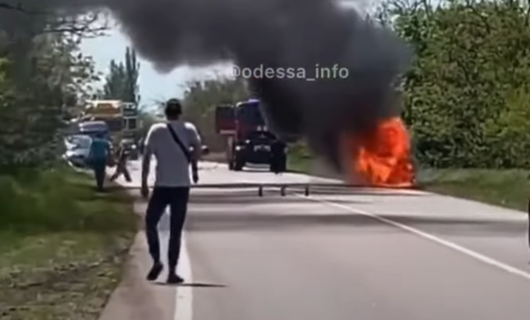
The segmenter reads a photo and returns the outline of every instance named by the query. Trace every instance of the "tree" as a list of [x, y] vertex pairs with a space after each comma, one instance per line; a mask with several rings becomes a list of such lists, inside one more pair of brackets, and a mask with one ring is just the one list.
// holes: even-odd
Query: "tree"
[[205, 142], [212, 151], [220, 151], [224, 150], [224, 140], [215, 131], [215, 106], [222, 104], [233, 104], [248, 98], [249, 93], [243, 79], [233, 79], [218, 77], [216, 79], [203, 81], [192, 81], [188, 83], [183, 102], [185, 109], [184, 115], [186, 119], [191, 121], [196, 124]]
[[105, 99], [120, 99], [124, 96], [125, 88], [125, 84], [124, 80], [125, 76], [125, 72], [124, 67], [122, 63], [117, 63], [114, 59], [110, 62], [108, 75], [106, 77], [106, 81], [104, 87], [104, 95]]
[[92, 59], [83, 55], [79, 50], [79, 42], [85, 34], [90, 31], [90, 27], [82, 28], [79, 22], [94, 15], [85, 15], [82, 19], [74, 14], [67, 16], [59, 16], [56, 11], [47, 9], [42, 2], [33, 3], [28, 0], [22, 2], [17, 12], [12, 12], [16, 9], [0, 10], [0, 53], [2, 81], [0, 95], [0, 174], [14, 174], [25, 168], [36, 168], [53, 164], [60, 158], [62, 145], [61, 130], [64, 126], [62, 119], [65, 110], [84, 98], [93, 81], [97, 80]]
[[386, 23], [415, 48], [416, 58], [413, 68], [406, 76], [404, 97], [406, 108], [405, 117], [413, 132], [420, 162], [427, 165], [439, 167], [528, 167], [530, 152], [529, 134], [530, 130], [530, 114], [526, 105], [530, 94], [528, 84], [530, 73], [530, 32], [528, 4], [511, 0], [489, 1], [467, 1], [451, 0], [435, 6], [426, 1], [404, 3], [395, 1], [386, 4]]
[[138, 92], [139, 92], [138, 82], [140, 65], [137, 61], [136, 54], [134, 50], [128, 47], [127, 47], [125, 55], [125, 62], [116, 62], [115, 60], [111, 60], [109, 68], [109, 72], [106, 78], [106, 82], [104, 86], [104, 95], [106, 99], [117, 99], [138, 104], [140, 99]]
[[125, 57], [125, 87], [124, 100], [129, 102], [133, 102], [138, 105], [140, 99], [139, 92], [139, 88], [138, 84], [140, 64], [137, 60], [136, 53], [134, 50], [127, 46]]

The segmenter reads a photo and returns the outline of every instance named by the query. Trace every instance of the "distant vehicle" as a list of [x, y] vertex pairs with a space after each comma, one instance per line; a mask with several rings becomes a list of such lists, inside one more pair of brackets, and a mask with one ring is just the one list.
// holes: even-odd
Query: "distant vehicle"
[[90, 145], [92, 140], [90, 136], [78, 134], [76, 135], [68, 136], [65, 140], [66, 151], [63, 157], [65, 160], [78, 167], [85, 167], [87, 164], [87, 160], [89, 155], [90, 149]]
[[[226, 153], [229, 169], [238, 171], [243, 169], [248, 163], [259, 164], [268, 164], [271, 171], [278, 171], [281, 172], [286, 170], [286, 156], [287, 152], [286, 147], [282, 147], [280, 154], [273, 152], [273, 147], [279, 145], [286, 145], [268, 130], [260, 109], [260, 101], [255, 99], [250, 99], [238, 103], [234, 106], [230, 105], [221, 105], [216, 107], [216, 128], [218, 133], [225, 136], [227, 141]], [[276, 170], [275, 169], [274, 164], [276, 164]]]
[[135, 137], [142, 126], [140, 119], [140, 112], [137, 104], [118, 100], [91, 100], [86, 103], [83, 114], [81, 118], [83, 122], [88, 121], [103, 121], [108, 125], [109, 134], [116, 143], [122, 138], [131, 138]]
[[110, 139], [110, 131], [108, 126], [106, 122], [104, 121], [86, 121], [78, 124], [79, 128], [79, 134], [86, 135], [87, 135], [93, 138], [98, 134], [102, 133], [103, 134], [105, 138]]

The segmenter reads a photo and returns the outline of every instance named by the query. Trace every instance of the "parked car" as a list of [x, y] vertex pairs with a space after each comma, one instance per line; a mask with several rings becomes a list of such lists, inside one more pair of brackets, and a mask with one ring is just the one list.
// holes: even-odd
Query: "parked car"
[[90, 136], [86, 135], [70, 135], [65, 140], [66, 151], [63, 157], [66, 161], [70, 162], [73, 166], [83, 167], [87, 166], [87, 160], [89, 155], [91, 142], [92, 140]]

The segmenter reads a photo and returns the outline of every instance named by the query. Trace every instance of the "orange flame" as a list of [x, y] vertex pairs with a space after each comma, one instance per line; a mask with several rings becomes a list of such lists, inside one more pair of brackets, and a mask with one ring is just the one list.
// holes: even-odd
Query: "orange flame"
[[346, 158], [346, 166], [350, 170], [348, 179], [353, 181], [361, 179], [364, 182], [372, 186], [397, 187], [412, 187], [414, 183], [414, 168], [411, 156], [410, 136], [406, 127], [401, 119], [399, 117], [386, 120], [380, 123], [374, 132], [361, 136], [356, 136], [349, 134], [344, 135], [342, 143]]

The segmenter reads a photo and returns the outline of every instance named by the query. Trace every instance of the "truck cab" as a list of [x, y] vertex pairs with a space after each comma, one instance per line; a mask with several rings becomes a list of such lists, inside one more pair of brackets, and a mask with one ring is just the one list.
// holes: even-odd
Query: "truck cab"
[[235, 106], [229, 105], [224, 105], [216, 107], [216, 118], [217, 132], [226, 137], [226, 144], [225, 148], [229, 169], [238, 171], [243, 169], [248, 164], [264, 164], [268, 165], [271, 171], [280, 172], [285, 171], [286, 165], [286, 149], [285, 144], [276, 137], [273, 133], [269, 131], [261, 114], [260, 105], [260, 101], [255, 99], [238, 102]]

